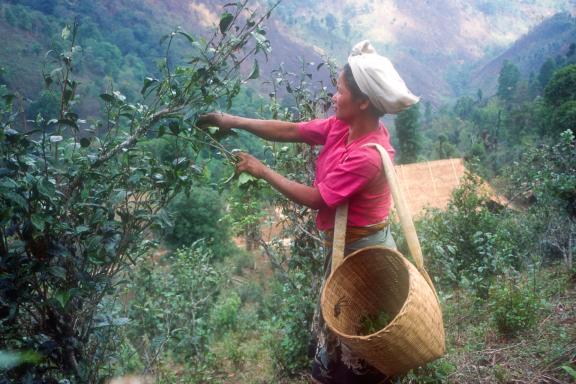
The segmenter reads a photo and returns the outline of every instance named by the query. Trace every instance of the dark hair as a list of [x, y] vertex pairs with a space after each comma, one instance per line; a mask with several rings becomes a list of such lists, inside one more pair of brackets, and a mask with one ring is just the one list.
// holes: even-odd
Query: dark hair
[[[370, 101], [368, 96], [360, 89], [355, 79], [350, 65], [346, 63], [343, 68], [343, 74], [346, 84], [352, 95], [355, 100], [366, 100]], [[381, 111], [377, 108], [370, 102], [369, 112], [379, 117], [383, 116], [385, 113]]]

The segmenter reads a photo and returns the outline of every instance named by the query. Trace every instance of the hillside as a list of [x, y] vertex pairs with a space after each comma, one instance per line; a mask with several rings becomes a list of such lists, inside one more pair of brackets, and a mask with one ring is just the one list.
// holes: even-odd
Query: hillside
[[570, 45], [576, 43], [576, 19], [567, 13], [560, 13], [546, 20], [515, 42], [511, 47], [495, 58], [487, 62], [481, 62], [471, 74], [471, 81], [472, 89], [479, 88], [483, 90], [485, 94], [493, 94], [497, 85], [498, 75], [504, 61], [509, 60], [517, 66], [523, 76], [527, 79], [531, 74], [537, 75], [540, 68], [548, 58], [567, 55]]
[[383, 54], [390, 56], [415, 92], [427, 99], [437, 102], [445, 98], [460, 94], [466, 90], [467, 82], [462, 77], [479, 61], [489, 60], [503, 51], [517, 39], [547, 18], [560, 11], [574, 10], [570, 1], [542, 1], [520, 2], [485, 1], [460, 1], [454, 0], [439, 2], [424, 0], [405, 2], [390, 0], [378, 1], [364, 0], [356, 1], [344, 0], [335, 5], [330, 1], [315, 1], [300, 0], [282, 3], [277, 12], [287, 24], [293, 26], [296, 34], [315, 46], [321, 48], [343, 62], [352, 44], [368, 37]]
[[[268, 59], [260, 58], [262, 78], [268, 79], [270, 71], [283, 64], [288, 72], [300, 73], [300, 58], [317, 63], [327, 56], [336, 58], [338, 63], [343, 63], [352, 45], [363, 38], [371, 39], [380, 52], [389, 55], [414, 92], [436, 104], [477, 88], [492, 89], [495, 76], [502, 61], [509, 57], [520, 61], [523, 72], [538, 70], [541, 60], [521, 59], [522, 55], [556, 56], [572, 37], [568, 14], [552, 22], [557, 27], [539, 27], [530, 35], [531, 28], [560, 11], [571, 10], [571, 0], [540, 0], [528, 2], [472, 1], [452, 0], [438, 3], [427, 0], [404, 2], [389, 0], [344, 0], [335, 5], [330, 1], [291, 0], [280, 2], [267, 26], [268, 35], [274, 52]], [[158, 42], [162, 36], [179, 26], [198, 35], [207, 35], [218, 22], [224, 1], [131, 0], [105, 1], [94, 3], [55, 0], [39, 2], [34, 0], [16, 1], [0, 0], [0, 31], [3, 36], [12, 36], [0, 50], [0, 66], [6, 69], [5, 78], [12, 87], [31, 99], [36, 99], [41, 89], [41, 72], [45, 52], [52, 48], [64, 24], [77, 17], [81, 24], [79, 39], [83, 48], [82, 63], [78, 70], [89, 95], [97, 95], [114, 80], [114, 85], [130, 97], [136, 97], [143, 77], [156, 71], [156, 64], [164, 52]], [[517, 43], [511, 52], [504, 50], [523, 35], [528, 36]], [[467, 77], [473, 68], [474, 74], [471, 89]], [[555, 28], [565, 28], [560, 40]], [[266, 0], [253, 2], [262, 7]], [[175, 60], [185, 57], [186, 52], [177, 50], [182, 55]]]

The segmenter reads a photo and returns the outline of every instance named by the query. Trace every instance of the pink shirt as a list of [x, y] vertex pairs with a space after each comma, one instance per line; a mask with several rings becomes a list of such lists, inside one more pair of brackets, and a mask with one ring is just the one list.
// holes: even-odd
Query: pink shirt
[[314, 185], [319, 191], [326, 205], [318, 210], [317, 219], [317, 225], [319, 230], [328, 230], [334, 228], [334, 222], [336, 207], [349, 199], [348, 226], [367, 226], [382, 222], [387, 218], [391, 203], [391, 196], [389, 187], [385, 179], [382, 162], [379, 152], [374, 147], [361, 147], [367, 143], [377, 143], [383, 146], [393, 158], [394, 150], [391, 146], [389, 133], [382, 123], [378, 129], [348, 144], [349, 125], [335, 117], [325, 118], [299, 124], [299, 132], [303, 141], [312, 145], [323, 145], [316, 162], [316, 176]]

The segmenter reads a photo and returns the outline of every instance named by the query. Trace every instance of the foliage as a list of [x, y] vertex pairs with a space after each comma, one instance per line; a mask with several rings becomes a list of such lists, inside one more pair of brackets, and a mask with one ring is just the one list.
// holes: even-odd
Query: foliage
[[539, 243], [542, 248], [551, 248], [553, 252], [559, 254], [569, 268], [573, 266], [574, 247], [576, 243], [576, 175], [573, 168], [576, 163], [576, 140], [572, 131], [568, 130], [560, 134], [560, 139], [555, 145], [542, 145], [538, 147], [527, 149], [519, 162], [506, 169], [505, 174], [509, 182], [513, 199], [531, 198], [534, 202], [527, 213], [528, 220], [534, 224], [533, 239]]
[[498, 87], [497, 94], [500, 99], [507, 103], [511, 102], [516, 92], [520, 78], [520, 73], [517, 67], [513, 63], [508, 60], [505, 60], [502, 66], [498, 79]]
[[403, 378], [402, 382], [407, 382], [413, 384], [439, 384], [446, 383], [449, 379], [451, 374], [453, 374], [456, 369], [455, 365], [451, 362], [444, 358], [441, 358], [423, 367], [418, 368], [411, 371]]
[[482, 297], [487, 297], [492, 277], [511, 268], [518, 269], [522, 267], [529, 250], [523, 240], [527, 234], [528, 228], [524, 227], [521, 221], [505, 212], [492, 212], [490, 208], [490, 199], [482, 189], [482, 182], [476, 176], [468, 175], [461, 187], [454, 192], [445, 212], [431, 212], [417, 222], [418, 231], [422, 241], [423, 251], [430, 259], [431, 274], [445, 284], [470, 288]]
[[186, 193], [181, 193], [174, 198], [166, 208], [169, 217], [172, 222], [172, 225], [163, 230], [163, 237], [168, 244], [175, 249], [184, 246], [188, 246], [200, 239], [205, 239], [210, 248], [221, 258], [226, 256], [230, 251], [229, 234], [225, 225], [222, 221], [224, 208], [223, 207], [219, 195], [209, 188], [204, 188], [200, 187]]
[[217, 298], [219, 288], [224, 278], [223, 272], [214, 265], [216, 257], [204, 241], [200, 240], [188, 247], [182, 248], [169, 255], [160, 263], [150, 259], [144, 261], [132, 274], [131, 281], [127, 288], [127, 296], [130, 300], [127, 310], [127, 314], [131, 320], [131, 326], [126, 332], [129, 340], [136, 349], [148, 370], [153, 372], [158, 361], [168, 354], [175, 354], [177, 361], [194, 361], [198, 366], [204, 360], [212, 327], [210, 320], [210, 311]]
[[544, 97], [547, 102], [554, 107], [558, 107], [564, 103], [572, 100], [576, 100], [576, 64], [567, 66], [556, 71], [544, 90]]
[[544, 90], [544, 98], [547, 104], [550, 106], [551, 112], [552, 127], [551, 132], [556, 134], [570, 129], [576, 135], [576, 91], [573, 90], [576, 88], [576, 64], [572, 64], [556, 71]]
[[[268, 346], [272, 352], [278, 376], [292, 376], [309, 367], [308, 349], [310, 338], [310, 327], [315, 306], [319, 293], [322, 270], [323, 248], [314, 220], [314, 215], [308, 209], [297, 205], [278, 195], [273, 195], [272, 206], [280, 208], [284, 228], [278, 237], [268, 242], [260, 242], [273, 267], [275, 280], [271, 287], [270, 296], [265, 304], [265, 317], [270, 319]], [[324, 84], [311, 82], [314, 67], [317, 71], [326, 65], [334, 85], [335, 72], [331, 63], [316, 65], [302, 61], [302, 72], [298, 74], [288, 73], [281, 68], [273, 73], [273, 100], [269, 110], [272, 117], [292, 121], [307, 120], [320, 116], [329, 109], [331, 96]], [[287, 177], [308, 185], [312, 185], [315, 150], [309, 146], [302, 144], [283, 144], [273, 144], [270, 148], [274, 154], [274, 168]], [[284, 108], [276, 101], [285, 89]], [[290, 239], [290, 245], [285, 244], [281, 239]]]
[[513, 335], [522, 331], [527, 331], [537, 322], [540, 306], [540, 301], [535, 292], [535, 287], [522, 282], [517, 282], [512, 279], [499, 280], [497, 284], [491, 288], [489, 299], [490, 311], [494, 322], [499, 332], [505, 335]]
[[239, 312], [242, 302], [240, 296], [235, 291], [229, 292], [231, 293], [221, 295], [210, 313], [210, 325], [214, 330], [216, 332], [223, 332], [234, 329], [237, 325]]
[[68, 43], [66, 50], [50, 52], [51, 65], [44, 73], [45, 84], [61, 98], [59, 114], [21, 124], [13, 95], [3, 95], [0, 136], [1, 168], [0, 195], [1, 206], [0, 233], [0, 310], [3, 330], [0, 343], [6, 350], [37, 350], [44, 356], [41, 364], [1, 374], [3, 378], [18, 380], [66, 378], [74, 382], [92, 383], [101, 380], [101, 368], [111, 358], [105, 352], [111, 326], [102, 331], [95, 326], [95, 320], [105, 308], [102, 304], [105, 298], [114, 294], [121, 275], [152, 243], [146, 240], [149, 229], [169, 225], [164, 207], [180, 192], [188, 189], [203, 176], [194, 166], [194, 158], [182, 158], [175, 164], [152, 156], [145, 146], [136, 145], [150, 136], [173, 135], [188, 143], [194, 154], [204, 151], [214, 153], [214, 147], [231, 162], [234, 158], [213, 136], [194, 127], [197, 115], [222, 103], [226, 106], [238, 92], [241, 81], [240, 64], [258, 52], [268, 53], [269, 45], [261, 25], [270, 13], [262, 15], [247, 10], [245, 2], [227, 6], [235, 17], [209, 40], [199, 40], [178, 28], [163, 39], [168, 53], [175, 39], [182, 39], [193, 52], [187, 65], [173, 67], [166, 56], [160, 63], [160, 78], [146, 77], [141, 92], [147, 103], [132, 103], [113, 87], [101, 95], [104, 113], [100, 119], [88, 122], [74, 111], [80, 96], [72, 64], [78, 55], [77, 42], [77, 24], [65, 27], [61, 35]]
[[419, 104], [417, 104], [398, 114], [395, 120], [396, 133], [399, 141], [399, 158], [396, 163], [404, 164], [413, 163], [417, 161], [421, 148], [420, 117]]

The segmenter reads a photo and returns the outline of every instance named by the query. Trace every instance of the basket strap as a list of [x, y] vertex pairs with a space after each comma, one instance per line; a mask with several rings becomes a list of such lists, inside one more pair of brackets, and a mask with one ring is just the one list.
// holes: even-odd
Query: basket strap
[[402, 229], [406, 238], [408, 246], [416, 267], [428, 283], [434, 292], [436, 292], [431, 279], [425, 269], [422, 252], [410, 211], [402, 193], [395, 169], [388, 153], [381, 145], [373, 143], [369, 143], [362, 146], [374, 146], [379, 152], [383, 161], [385, 176], [390, 187], [393, 198], [399, 217]]
[[332, 258], [331, 271], [334, 271], [338, 265], [342, 262], [344, 255], [347, 222], [348, 210], [348, 200], [345, 203], [337, 207], [335, 219], [335, 224], [333, 236]]

